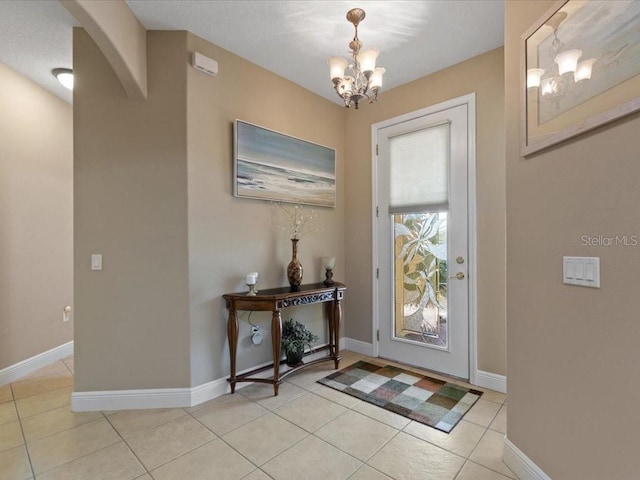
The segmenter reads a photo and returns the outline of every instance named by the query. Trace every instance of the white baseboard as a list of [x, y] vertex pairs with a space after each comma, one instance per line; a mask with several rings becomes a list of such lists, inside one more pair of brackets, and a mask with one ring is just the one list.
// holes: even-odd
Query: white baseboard
[[191, 396], [191, 388], [173, 388], [171, 389], [154, 389], [109, 391], [75, 392], [72, 395], [71, 407], [72, 411], [77, 412], [109, 410], [118, 410], [164, 408], [173, 408], [190, 406]]
[[[77, 392], [72, 393], [72, 411], [77, 412], [163, 408], [174, 408], [195, 406], [230, 392], [230, 386], [226, 376], [191, 388], [150, 389], [138, 390]], [[322, 358], [328, 354], [324, 351], [319, 351], [304, 358], [310, 361]], [[272, 375], [272, 370], [266, 370], [254, 376], [261, 378], [266, 378]], [[241, 371], [237, 374], [242, 374], [254, 369], [269, 365], [272, 362], [268, 362]], [[243, 382], [236, 385], [237, 390], [252, 384], [250, 382]], [[340, 345], [345, 344], [341, 338]]]
[[507, 392], [507, 385], [506, 376], [483, 371], [476, 371], [475, 378], [473, 384], [478, 386], [506, 394]]
[[374, 352], [373, 344], [354, 339], [348, 338], [344, 338], [344, 349], [349, 350], [364, 355], [375, 357]]
[[0, 370], [0, 386], [13, 382], [18, 379], [68, 356], [73, 354], [74, 345], [73, 340], [69, 342], [10, 366]]
[[520, 480], [553, 480], [546, 474], [530, 459], [507, 438], [505, 436], [503, 459], [504, 463], [517, 475]]

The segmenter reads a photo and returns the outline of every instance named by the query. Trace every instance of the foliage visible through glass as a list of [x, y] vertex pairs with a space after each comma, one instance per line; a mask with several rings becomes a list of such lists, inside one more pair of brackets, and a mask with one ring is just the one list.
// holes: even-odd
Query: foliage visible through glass
[[447, 316], [447, 212], [430, 212], [399, 215], [394, 215], [395, 281], [396, 300], [395, 305], [395, 336], [440, 346], [447, 346], [446, 320]]

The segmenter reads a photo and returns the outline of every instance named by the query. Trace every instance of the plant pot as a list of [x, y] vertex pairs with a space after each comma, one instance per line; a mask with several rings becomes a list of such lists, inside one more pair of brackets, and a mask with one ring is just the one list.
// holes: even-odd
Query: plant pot
[[287, 351], [285, 352], [286, 356], [286, 364], [293, 367], [301, 364], [304, 353], [304, 350], [290, 350], [292, 351]]

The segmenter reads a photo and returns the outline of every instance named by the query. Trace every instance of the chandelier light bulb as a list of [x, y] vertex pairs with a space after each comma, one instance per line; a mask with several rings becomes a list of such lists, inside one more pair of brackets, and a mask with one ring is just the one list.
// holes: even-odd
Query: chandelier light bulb
[[527, 70], [527, 88], [538, 87], [540, 86], [541, 78], [545, 71], [544, 69], [536, 68], [532, 68]]
[[578, 64], [576, 70], [574, 74], [574, 80], [576, 83], [582, 80], [586, 80], [591, 79], [593, 65], [597, 58], [592, 58], [583, 61]]
[[577, 63], [579, 59], [582, 55], [582, 50], [573, 49], [571, 50], [566, 50], [560, 53], [556, 56], [554, 60], [558, 65], [559, 75], [571, 72], [575, 72], [577, 67]]
[[370, 82], [370, 88], [375, 91], [382, 87], [382, 77], [385, 72], [385, 68], [380, 67], [376, 67], [371, 77]]
[[375, 65], [377, 56], [379, 55], [379, 50], [372, 48], [360, 52], [357, 57], [358, 61], [360, 65], [360, 70], [366, 75], [367, 73], [371, 74], [375, 69]]
[[328, 59], [330, 71], [330, 76], [333, 82], [337, 79], [342, 79], [344, 76], [344, 72], [348, 65], [348, 61], [341, 57], [332, 57]]

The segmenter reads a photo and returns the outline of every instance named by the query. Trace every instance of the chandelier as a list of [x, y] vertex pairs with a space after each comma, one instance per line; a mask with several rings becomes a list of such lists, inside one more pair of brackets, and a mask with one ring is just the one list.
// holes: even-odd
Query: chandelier
[[586, 59], [579, 62], [583, 54], [582, 50], [576, 49], [565, 49], [563, 44], [558, 37], [558, 30], [567, 17], [567, 12], [559, 11], [544, 24], [553, 29], [553, 41], [549, 49], [549, 55], [557, 66], [557, 73], [551, 71], [545, 76], [545, 70], [540, 68], [532, 68], [527, 71], [527, 88], [540, 87], [540, 92], [543, 97], [548, 97], [557, 101], [569, 93], [580, 94], [586, 80], [591, 79], [593, 66], [597, 59], [593, 58]]
[[334, 88], [339, 96], [344, 100], [345, 107], [349, 108], [353, 103], [358, 110], [360, 101], [366, 97], [372, 103], [377, 100], [378, 92], [382, 85], [382, 77], [385, 72], [384, 68], [375, 66], [376, 59], [379, 54], [378, 50], [373, 48], [362, 50], [363, 44], [358, 38], [358, 25], [365, 19], [365, 11], [359, 8], [355, 8], [348, 11], [346, 17], [348, 21], [354, 25], [355, 33], [353, 40], [349, 43], [350, 52], [352, 57], [351, 63], [342, 57], [331, 57], [328, 61], [330, 73]]

